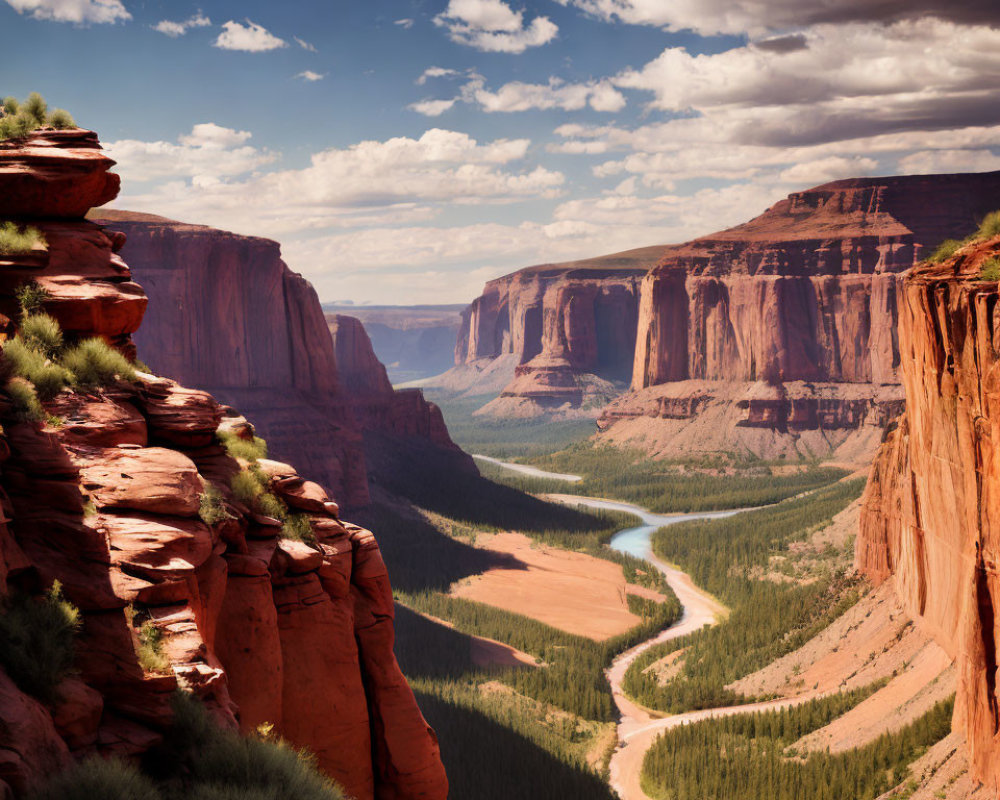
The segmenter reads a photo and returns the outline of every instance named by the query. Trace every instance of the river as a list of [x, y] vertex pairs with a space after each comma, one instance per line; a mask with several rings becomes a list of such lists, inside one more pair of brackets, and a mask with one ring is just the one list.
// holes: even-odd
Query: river
[[[663, 731], [677, 726], [710, 718], [797, 705], [817, 696], [811, 693], [797, 697], [754, 704], [704, 710], [669, 716], [648, 710], [633, 702], [623, 691], [623, 682], [626, 671], [639, 655], [655, 645], [686, 635], [707, 625], [716, 624], [728, 611], [716, 598], [696, 587], [688, 574], [656, 557], [652, 550], [651, 540], [654, 532], [660, 528], [690, 520], [726, 518], [740, 513], [746, 509], [686, 514], [656, 514], [630, 503], [568, 494], [548, 494], [546, 499], [564, 504], [631, 513], [640, 519], [643, 524], [617, 532], [608, 543], [613, 549], [644, 559], [661, 571], [683, 607], [682, 616], [674, 625], [619, 655], [605, 672], [621, 717], [618, 726], [618, 745], [610, 761], [610, 784], [623, 800], [651, 800], [641, 788], [641, 768], [645, 753]], [[542, 478], [576, 482], [582, 477], [555, 473], [489, 458], [474, 456], [510, 470]]]

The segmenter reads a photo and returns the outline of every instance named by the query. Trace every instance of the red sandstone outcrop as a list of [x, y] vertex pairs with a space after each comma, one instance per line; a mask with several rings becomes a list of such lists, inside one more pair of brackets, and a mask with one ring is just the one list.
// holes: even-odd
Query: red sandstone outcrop
[[541, 408], [579, 405], [591, 391], [591, 382], [581, 376], [594, 375], [607, 381], [628, 381], [635, 347], [640, 278], [662, 253], [663, 248], [648, 248], [586, 261], [529, 268], [488, 283], [483, 294], [465, 310], [456, 350], [458, 370], [477, 371], [482, 361], [508, 358], [515, 374], [508, 374], [504, 397], [527, 399]]
[[894, 574], [896, 591], [908, 612], [957, 660], [958, 673], [955, 726], [968, 740], [972, 772], [996, 794], [1000, 789], [1000, 750], [997, 672], [1000, 655], [996, 626], [1000, 611], [1000, 448], [1000, 303], [997, 282], [979, 279], [983, 261], [1000, 253], [1000, 238], [968, 246], [945, 264], [919, 266], [905, 276], [900, 297], [901, 376], [906, 392], [906, 412], [885, 440], [868, 480], [856, 550], [856, 565], [877, 584]]
[[[373, 535], [340, 519], [339, 508], [320, 485], [303, 479], [287, 464], [263, 460], [259, 466], [274, 494], [307, 522], [316, 544], [287, 539], [277, 521], [252, 512], [230, 491], [231, 478], [246, 466], [229, 455], [215, 434], [220, 427], [247, 438], [254, 428], [205, 392], [185, 388], [172, 381], [143, 374], [138, 381], [91, 393], [63, 392], [45, 408], [63, 421], [55, 426], [16, 420], [0, 394], [0, 599], [16, 591], [37, 592], [58, 580], [83, 617], [75, 664], [77, 674], [58, 687], [57, 698], [47, 705], [22, 693], [0, 669], [0, 797], [10, 788], [18, 796], [76, 757], [92, 754], [134, 756], [155, 746], [171, 723], [170, 696], [181, 684], [201, 697], [221, 722], [249, 730], [266, 721], [291, 742], [315, 752], [318, 764], [358, 800], [446, 799], [447, 784], [434, 735], [423, 719], [393, 656], [393, 603], [388, 577]], [[64, 322], [69, 336], [101, 335], [129, 353], [129, 333], [138, 326], [146, 299], [117, 254], [124, 238], [91, 223], [44, 220], [38, 223], [63, 243], [19, 265], [21, 281], [52, 274], [108, 284], [71, 297], [54, 292], [43, 308]], [[153, 626], [160, 632], [166, 667], [152, 672], [140, 665], [140, 626]], [[126, 286], [139, 314], [134, 326], [121, 324], [116, 302], [104, 303], [105, 293]], [[221, 494], [224, 513], [211, 525], [200, 518], [201, 497], [211, 485]], [[0, 301], [11, 307], [13, 285], [0, 287]], [[71, 250], [86, 255], [76, 264], [58, 255]], [[9, 197], [4, 174], [0, 170], [0, 196]]]
[[[748, 449], [760, 455], [826, 454], [844, 445], [844, 436], [835, 432], [846, 421], [858, 431], [899, 402], [899, 352], [896, 332], [898, 277], [945, 238], [965, 236], [995, 204], [1000, 191], [1000, 173], [841, 180], [792, 195], [750, 222], [682, 245], [671, 246], [643, 280], [631, 392], [612, 404], [599, 421], [602, 429], [614, 428], [619, 420], [644, 416], [654, 400], [670, 407], [680, 398], [708, 395], [729, 406], [720, 422], [733, 449]], [[678, 426], [651, 435], [652, 427], [620, 426], [613, 436], [619, 441], [665, 440]], [[797, 402], [783, 400], [781, 383], [805, 382], [807, 389], [796, 389]], [[761, 437], [745, 429], [764, 427], [780, 434], [780, 438]], [[665, 456], [692, 452], [679, 446], [662, 450]], [[754, 387], [747, 394], [732, 394], [734, 386]], [[863, 447], [848, 448], [866, 461]]]
[[369, 338], [361, 322], [353, 317], [332, 314], [327, 319], [333, 340], [337, 364], [345, 395], [362, 430], [408, 437], [418, 437], [450, 452], [470, 469], [475, 469], [474, 462], [452, 442], [440, 408], [426, 400], [419, 389], [394, 390], [387, 375], [385, 367], [378, 361]]

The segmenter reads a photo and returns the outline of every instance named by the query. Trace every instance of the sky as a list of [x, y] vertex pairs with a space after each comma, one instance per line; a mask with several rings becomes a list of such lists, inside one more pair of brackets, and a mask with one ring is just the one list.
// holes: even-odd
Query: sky
[[749, 219], [791, 192], [848, 176], [1000, 170], [1000, 4], [995, 0], [380, 0], [248, 0], [193, 3], [175, 0], [0, 0], [0, 95], [24, 96], [35, 90], [100, 134], [124, 181], [116, 206], [276, 239], [288, 264], [312, 281], [322, 300], [388, 304], [453, 303], [472, 300], [486, 281], [520, 267], [691, 239]]

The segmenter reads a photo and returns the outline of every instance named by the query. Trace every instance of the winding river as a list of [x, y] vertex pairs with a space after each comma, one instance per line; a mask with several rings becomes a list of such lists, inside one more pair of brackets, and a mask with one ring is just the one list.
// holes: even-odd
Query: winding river
[[[656, 645], [685, 635], [708, 625], [716, 624], [726, 613], [725, 607], [714, 598], [697, 587], [686, 573], [656, 557], [651, 546], [652, 534], [660, 528], [688, 520], [725, 518], [740, 513], [744, 509], [701, 513], [660, 515], [629, 503], [568, 494], [548, 494], [546, 499], [569, 505], [631, 513], [641, 520], [641, 525], [618, 532], [609, 542], [613, 549], [644, 559], [657, 567], [664, 575], [683, 606], [682, 617], [672, 626], [618, 656], [606, 672], [620, 716], [618, 728], [618, 745], [610, 761], [610, 784], [623, 800], [651, 800], [641, 787], [641, 768], [645, 753], [663, 731], [681, 725], [716, 717], [793, 706], [813, 698], [812, 694], [754, 704], [704, 710], [669, 716], [648, 710], [630, 700], [622, 688], [626, 670], [641, 653]], [[474, 457], [520, 473], [548, 479], [578, 482], [581, 476], [559, 474], [481, 456]]]

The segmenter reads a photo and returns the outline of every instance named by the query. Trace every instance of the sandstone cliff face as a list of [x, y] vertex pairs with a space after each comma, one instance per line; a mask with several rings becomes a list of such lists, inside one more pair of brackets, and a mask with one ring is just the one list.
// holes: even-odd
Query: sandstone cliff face
[[628, 381], [633, 358], [638, 311], [639, 281], [646, 267], [638, 265], [645, 259], [656, 261], [648, 249], [586, 263], [530, 268], [488, 283], [483, 294], [465, 310], [456, 348], [456, 364], [475, 368], [480, 361], [509, 358], [516, 373], [502, 395], [530, 400], [545, 408], [565, 404], [580, 405], [588, 385], [578, 377], [592, 374], [606, 380]]
[[1000, 716], [997, 692], [997, 667], [1000, 662], [997, 621], [1000, 616], [1000, 448], [1000, 295], [997, 283], [978, 279], [984, 259], [1000, 254], [1000, 238], [959, 250], [958, 256], [945, 264], [920, 266], [905, 276], [900, 298], [901, 375], [906, 391], [906, 412], [890, 432], [871, 471], [856, 546], [856, 565], [877, 584], [894, 574], [896, 590], [908, 611], [925, 626], [957, 661], [958, 677], [955, 724], [968, 738], [972, 772], [996, 793], [1000, 790]]
[[[668, 406], [706, 394], [727, 411], [718, 417], [733, 447], [766, 456], [830, 453], [846, 446], [850, 461], [868, 461], [860, 442], [872, 440], [866, 428], [878, 427], [902, 400], [899, 378], [900, 352], [896, 329], [900, 273], [917, 263], [945, 238], [966, 236], [995, 204], [1000, 190], [1000, 173], [841, 180], [792, 195], [745, 225], [667, 249], [660, 263], [643, 278], [631, 392], [612, 404], [599, 423], [621, 441], [648, 434], [657, 421], [673, 417], [652, 407], [658, 401]], [[746, 429], [765, 426], [777, 434], [769, 439]], [[645, 417], [646, 425], [619, 425], [619, 421]], [[732, 394], [739, 384], [749, 388], [741, 394]], [[789, 394], [782, 385], [798, 384]], [[681, 427], [668, 422], [671, 433]], [[843, 435], [850, 428], [860, 436]]]
[[[250, 729], [266, 720], [294, 744], [315, 751], [319, 765], [358, 799], [446, 798], [447, 785], [436, 744], [393, 657], [393, 603], [387, 574], [372, 533], [340, 520], [339, 508], [319, 485], [303, 479], [286, 463], [262, 460], [257, 465], [271, 490], [309, 525], [315, 545], [283, 537], [280, 523], [244, 506], [230, 489], [231, 477], [247, 466], [229, 455], [215, 435], [220, 427], [237, 437], [251, 437], [253, 427], [206, 392], [187, 389], [170, 380], [142, 374], [137, 382], [88, 393], [63, 391], [45, 409], [62, 420], [55, 426], [16, 420], [6, 397], [0, 396], [0, 599], [18, 592], [37, 592], [57, 580], [83, 615], [74, 675], [58, 687], [56, 699], [47, 704], [25, 694], [0, 669], [0, 796], [20, 795], [74, 758], [94, 753], [132, 757], [156, 745], [171, 722], [170, 695], [182, 684], [201, 697], [222, 723]], [[70, 335], [100, 336], [130, 352], [129, 334], [138, 327], [146, 299], [118, 254], [125, 237], [89, 222], [63, 217], [87, 211], [58, 197], [44, 205], [51, 187], [74, 187], [82, 156], [69, 150], [64, 170], [51, 153], [35, 187], [30, 172], [17, 171], [17, 188], [32, 200], [31, 212], [50, 237], [50, 248], [12, 259], [3, 272], [44, 284], [52, 294], [43, 306]], [[141, 666], [138, 651], [142, 624], [158, 630], [169, 667], [152, 673]], [[226, 517], [208, 525], [199, 516], [202, 495], [211, 485], [221, 494]], [[0, 301], [10, 310], [14, 285], [0, 286]], [[0, 166], [0, 197], [10, 198], [4, 170]], [[92, 158], [108, 169], [93, 140]], [[59, 135], [45, 146], [74, 140]], [[80, 196], [104, 198], [81, 187]]]
[[142, 358], [156, 372], [205, 389], [224, 402], [237, 407], [251, 419], [278, 458], [291, 460], [329, 486], [348, 508], [368, 503], [367, 479], [359, 432], [340, 390], [333, 347], [315, 291], [307, 281], [284, 265], [277, 242], [130, 212], [102, 211], [100, 217], [127, 235], [123, 253], [151, 299], [142, 328], [134, 337]]

